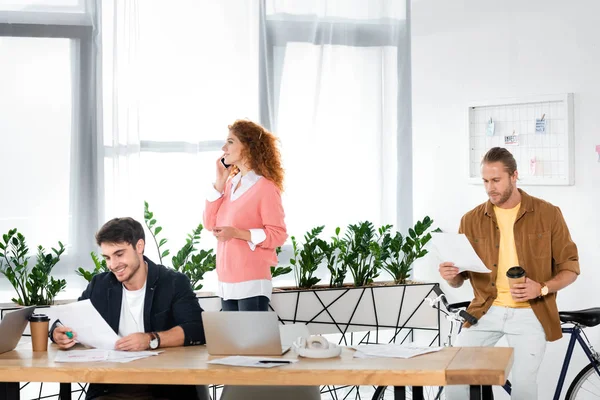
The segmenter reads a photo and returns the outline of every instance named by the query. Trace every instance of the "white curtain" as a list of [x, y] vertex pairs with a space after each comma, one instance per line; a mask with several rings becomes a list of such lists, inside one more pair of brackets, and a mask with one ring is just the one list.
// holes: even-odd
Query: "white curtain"
[[362, 220], [372, 220], [376, 225], [391, 224], [404, 231], [412, 221], [411, 190], [410, 128], [409, 41], [405, 2], [395, 0], [355, 1], [297, 1], [267, 0], [263, 16], [262, 52], [265, 69], [263, 101], [269, 105], [261, 116], [282, 139], [287, 184], [284, 199], [288, 230], [299, 238], [312, 227], [326, 225], [325, 233], [332, 233], [337, 226], [343, 227]]
[[100, 169], [103, 173], [104, 197], [103, 215], [105, 220], [117, 217], [129, 216], [141, 221], [143, 217], [143, 201], [140, 183], [140, 108], [141, 66], [139, 51], [139, 18], [140, 6], [138, 0], [97, 0], [100, 31], [101, 66], [99, 76], [102, 82], [101, 109], [98, 120], [101, 125], [101, 141], [100, 146], [104, 157], [98, 159], [102, 165]]

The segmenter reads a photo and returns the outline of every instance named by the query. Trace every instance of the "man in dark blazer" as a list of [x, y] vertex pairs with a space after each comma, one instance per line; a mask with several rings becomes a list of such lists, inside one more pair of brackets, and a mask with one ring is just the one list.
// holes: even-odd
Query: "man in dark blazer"
[[[89, 299], [99, 313], [121, 338], [115, 343], [115, 350], [132, 351], [153, 350], [168, 347], [198, 345], [205, 343], [201, 309], [187, 277], [183, 274], [155, 263], [143, 255], [145, 246], [145, 234], [141, 224], [131, 218], [116, 218], [107, 222], [96, 234], [96, 240], [110, 271], [96, 275], [78, 300]], [[198, 398], [196, 386], [90, 384], [86, 399], [191, 399]], [[69, 349], [76, 344], [77, 334], [56, 320], [49, 333], [50, 339], [62, 349]]]

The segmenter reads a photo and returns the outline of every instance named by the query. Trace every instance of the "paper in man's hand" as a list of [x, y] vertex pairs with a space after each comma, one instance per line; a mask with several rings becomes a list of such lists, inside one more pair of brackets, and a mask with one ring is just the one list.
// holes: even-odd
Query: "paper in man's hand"
[[483, 262], [476, 253], [468, 239], [464, 234], [448, 233], [432, 232], [431, 246], [442, 262], [453, 262], [460, 272], [467, 271], [482, 273], [490, 273], [491, 271], [485, 266]]
[[72, 329], [77, 335], [77, 342], [89, 347], [107, 350], [114, 350], [115, 344], [119, 337], [98, 312], [89, 300], [85, 300], [56, 307], [56, 313], [62, 324]]

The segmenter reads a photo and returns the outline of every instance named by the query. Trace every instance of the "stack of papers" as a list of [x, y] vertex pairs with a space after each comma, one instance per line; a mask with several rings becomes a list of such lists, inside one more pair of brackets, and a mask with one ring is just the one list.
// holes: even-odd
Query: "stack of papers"
[[124, 363], [152, 356], [158, 355], [160, 352], [147, 351], [131, 352], [111, 350], [91, 349], [85, 350], [66, 350], [57, 352], [55, 359], [55, 362], [75, 363], [80, 362], [113, 362]]
[[223, 358], [209, 361], [208, 360], [208, 364], [215, 364], [231, 366], [251, 367], [260, 368], [271, 368], [275, 367], [289, 365], [298, 362], [298, 360], [294, 359], [269, 358], [259, 357], [237, 356], [231, 356]]
[[360, 358], [371, 358], [373, 357], [378, 358], [382, 357], [393, 358], [402, 358], [406, 359], [425, 354], [439, 351], [443, 349], [443, 347], [433, 347], [419, 346], [407, 344], [406, 345], [388, 344], [386, 345], [364, 345], [352, 346], [356, 351], [353, 357]]

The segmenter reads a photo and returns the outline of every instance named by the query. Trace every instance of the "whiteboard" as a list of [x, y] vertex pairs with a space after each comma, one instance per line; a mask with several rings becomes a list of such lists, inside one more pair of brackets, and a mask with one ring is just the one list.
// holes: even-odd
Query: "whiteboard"
[[[519, 174], [519, 185], [574, 185], [573, 94], [565, 94], [476, 102], [468, 105], [469, 159], [469, 182], [481, 184], [480, 165], [483, 156], [491, 147], [506, 147], [515, 157]], [[493, 132], [490, 128], [490, 121], [493, 122]]]

